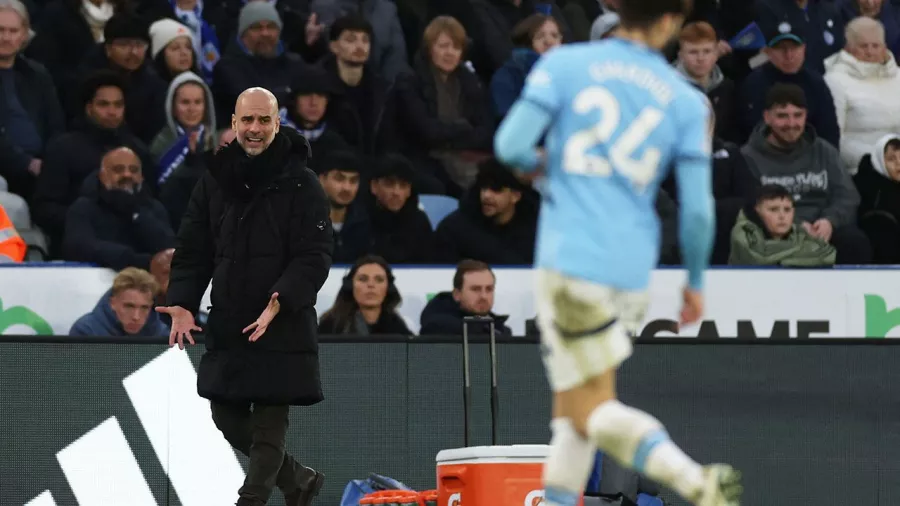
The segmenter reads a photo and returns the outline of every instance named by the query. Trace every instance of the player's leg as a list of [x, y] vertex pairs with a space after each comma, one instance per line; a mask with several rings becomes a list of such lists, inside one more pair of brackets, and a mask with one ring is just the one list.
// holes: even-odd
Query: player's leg
[[[729, 499], [740, 492], [735, 482], [738, 477], [726, 467], [714, 466], [703, 468], [682, 452], [669, 438], [661, 423], [649, 414], [623, 404], [616, 399], [615, 378], [616, 368], [632, 353], [631, 340], [623, 329], [639, 325], [646, 305], [646, 296], [629, 296], [622, 300], [610, 289], [577, 280], [570, 280], [554, 285], [553, 308], [538, 307], [553, 318], [542, 321], [542, 339], [546, 350], [545, 359], [551, 384], [555, 391], [555, 420], [566, 420], [576, 434], [585, 437], [605, 453], [619, 462], [665, 485], [696, 504], [703, 506], [726, 506], [738, 503]], [[573, 504], [571, 496], [560, 495], [560, 499], [551, 496], [550, 504]], [[548, 487], [554, 483], [551, 475], [547, 477]]]
[[[577, 431], [576, 426], [561, 403], [564, 399], [555, 393], [551, 426], [552, 437], [549, 452], [543, 467], [544, 503], [549, 506], [574, 506], [583, 492], [594, 464], [596, 449], [594, 444]], [[566, 351], [555, 327], [556, 313], [555, 294], [564, 289], [566, 279], [553, 272], [538, 270], [536, 274], [536, 288], [535, 297], [538, 324], [541, 332], [541, 347], [546, 370], [553, 391], [560, 390], [559, 385], [574, 385], [580, 382], [576, 359]]]

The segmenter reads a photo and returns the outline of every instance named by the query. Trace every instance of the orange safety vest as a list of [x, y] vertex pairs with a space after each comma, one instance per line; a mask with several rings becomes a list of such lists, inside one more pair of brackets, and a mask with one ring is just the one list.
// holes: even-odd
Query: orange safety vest
[[4, 256], [9, 258], [18, 263], [22, 262], [25, 256], [27, 248], [25, 241], [20, 237], [2, 206], [0, 206], [0, 256]]

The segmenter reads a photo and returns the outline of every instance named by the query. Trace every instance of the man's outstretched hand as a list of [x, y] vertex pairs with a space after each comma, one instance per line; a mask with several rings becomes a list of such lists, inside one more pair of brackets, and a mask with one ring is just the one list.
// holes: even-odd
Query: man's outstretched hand
[[169, 315], [172, 320], [172, 325], [169, 338], [169, 346], [173, 346], [177, 342], [179, 349], [184, 350], [184, 341], [185, 339], [192, 345], [196, 344], [191, 335], [191, 331], [202, 331], [202, 329], [195, 324], [193, 316], [189, 311], [179, 306], [159, 306], [155, 308], [156, 312]]
[[277, 300], [278, 294], [277, 292], [272, 294], [269, 302], [257, 320], [246, 327], [242, 333], [246, 333], [252, 329], [255, 329], [249, 338], [249, 342], [255, 342], [264, 334], [268, 326], [275, 317], [280, 312], [280, 302]]

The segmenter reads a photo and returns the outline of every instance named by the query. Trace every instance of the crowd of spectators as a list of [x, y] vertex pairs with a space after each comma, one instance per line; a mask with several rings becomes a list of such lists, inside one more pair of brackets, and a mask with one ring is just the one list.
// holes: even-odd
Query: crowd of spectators
[[[527, 265], [532, 261], [540, 188], [521, 181], [492, 157], [493, 134], [540, 55], [558, 45], [613, 36], [618, 24], [612, 0], [0, 0], [0, 205], [11, 224], [0, 231], [0, 260], [74, 260], [121, 270], [132, 266], [149, 272], [164, 286], [176, 233], [188, 199], [211, 154], [234, 137], [230, 126], [236, 96], [250, 86], [264, 86], [279, 98], [281, 127], [297, 129], [311, 142], [311, 165], [329, 197], [336, 239], [335, 264], [349, 264], [373, 254], [388, 264], [453, 264], [469, 259], [492, 265]], [[686, 78], [708, 95], [715, 113], [713, 178], [718, 228], [712, 264], [824, 266], [834, 264], [900, 264], [900, 145], [900, 75], [893, 51], [900, 49], [900, 0], [696, 0], [693, 14], [665, 55]], [[677, 265], [678, 190], [671, 176], [663, 182], [656, 205], [662, 229], [661, 264]], [[452, 199], [453, 210], [435, 221], [426, 203], [435, 194]]]

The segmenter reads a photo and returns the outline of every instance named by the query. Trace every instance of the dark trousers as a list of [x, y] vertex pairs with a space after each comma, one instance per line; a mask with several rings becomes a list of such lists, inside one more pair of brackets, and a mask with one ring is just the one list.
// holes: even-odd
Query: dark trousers
[[315, 472], [296, 462], [285, 450], [285, 438], [288, 425], [289, 406], [276, 406], [253, 404], [251, 409], [250, 403], [240, 404], [223, 404], [212, 402], [211, 407], [213, 420], [226, 439], [232, 446], [250, 459], [248, 471], [243, 485], [239, 491], [240, 497], [266, 504], [275, 485], [286, 495], [298, 490], [298, 482], [302, 474]]
[[832, 235], [830, 243], [835, 247], [836, 253], [836, 264], [841, 265], [863, 265], [870, 264], [872, 260], [872, 248], [869, 239], [862, 230], [854, 225], [847, 225], [834, 229]]

